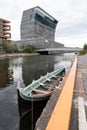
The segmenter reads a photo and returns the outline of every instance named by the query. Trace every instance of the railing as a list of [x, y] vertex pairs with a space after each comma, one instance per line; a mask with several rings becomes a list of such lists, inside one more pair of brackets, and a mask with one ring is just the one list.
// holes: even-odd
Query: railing
[[53, 52], [51, 51], [55, 52], [53, 51], [62, 53], [73, 52], [78, 52], [82, 50], [82, 48], [78, 48], [68, 47], [62, 47], [64, 48], [60, 47], [62, 48], [48, 48], [44, 49], [46, 48], [42, 49], [36, 49], [36, 52], [41, 53], [45, 52], [43, 53], [48, 52]]
[[57, 102], [53, 112], [51, 116], [47, 126], [46, 129], [47, 130], [69, 130], [70, 119], [71, 113], [72, 102], [73, 98], [73, 94], [75, 79], [76, 72], [77, 62], [77, 58], [75, 58], [75, 60], [70, 72], [68, 76], [62, 91], [58, 100], [58, 102]]

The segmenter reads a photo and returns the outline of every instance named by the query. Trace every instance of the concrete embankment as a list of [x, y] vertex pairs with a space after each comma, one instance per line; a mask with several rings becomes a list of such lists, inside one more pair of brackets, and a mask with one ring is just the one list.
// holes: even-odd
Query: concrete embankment
[[[86, 130], [87, 128], [87, 62], [86, 58], [87, 60], [87, 55], [83, 55], [85, 56], [78, 56], [77, 66], [76, 77], [74, 87], [73, 99], [72, 103], [72, 107], [70, 120], [69, 129], [66, 130]], [[37, 119], [35, 130], [46, 130], [46, 128], [47, 126], [53, 111], [58, 100], [61, 92], [66, 81], [69, 73], [65, 76], [65, 77], [62, 83], [59, 88], [55, 90], [47, 104], [38, 120]], [[57, 130], [57, 128], [54, 129]]]
[[36, 127], [35, 130], [46, 130], [46, 127], [50, 118], [53, 111], [57, 102], [61, 92], [66, 81], [68, 74], [68, 72], [65, 77], [64, 78], [64, 79], [58, 88], [56, 88], [54, 92], [50, 98], [47, 104], [46, 105], [46, 106], [43, 110], [41, 115], [37, 121], [36, 123]]
[[15, 57], [28, 56], [38, 55], [38, 53], [14, 53], [10, 54], [6, 53], [8, 54], [0, 54], [0, 59], [4, 58]]

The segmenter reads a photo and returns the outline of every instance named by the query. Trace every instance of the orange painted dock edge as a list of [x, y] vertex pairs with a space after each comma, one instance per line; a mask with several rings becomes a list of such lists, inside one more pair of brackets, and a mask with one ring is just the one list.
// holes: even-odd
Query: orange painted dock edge
[[46, 130], [69, 130], [69, 126], [70, 122], [71, 111], [72, 105], [73, 95], [75, 80], [76, 73], [77, 63], [77, 58], [75, 58], [74, 62], [68, 76], [63, 88], [62, 93], [61, 91], [60, 97], [59, 97], [53, 112], [47, 125]]

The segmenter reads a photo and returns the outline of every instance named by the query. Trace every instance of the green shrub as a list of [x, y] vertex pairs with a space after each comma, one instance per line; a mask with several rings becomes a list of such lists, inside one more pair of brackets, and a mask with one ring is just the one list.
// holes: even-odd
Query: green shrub
[[35, 47], [31, 45], [27, 44], [29, 45], [26, 45], [25, 50], [26, 53], [32, 53], [34, 51]]
[[83, 47], [84, 50], [87, 50], [87, 44], [85, 43]]
[[83, 46], [83, 51], [82, 49], [79, 53], [79, 55], [85, 55], [87, 52], [87, 45], [86, 42]]
[[18, 49], [16, 44], [11, 42], [12, 43], [8, 43], [10, 44], [3, 43], [3, 47], [5, 51], [5, 52], [10, 53], [18, 52]]
[[79, 55], [83, 55], [87, 53], [87, 50], [81, 50], [79, 53]]

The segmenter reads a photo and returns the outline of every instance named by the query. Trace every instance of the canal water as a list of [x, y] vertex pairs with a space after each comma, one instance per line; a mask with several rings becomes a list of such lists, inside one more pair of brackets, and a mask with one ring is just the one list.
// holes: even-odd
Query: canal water
[[[43, 55], [24, 57], [20, 57], [0, 59], [0, 130], [32, 130], [33, 128], [28, 126], [32, 125], [29, 121], [31, 117], [32, 116], [28, 115], [25, 118], [21, 119], [20, 120], [18, 108], [17, 86], [17, 82], [20, 81], [22, 86], [22, 87], [26, 86], [31, 83], [34, 78], [34, 80], [40, 78], [41, 75], [45, 75], [48, 72], [50, 72], [62, 66], [63, 66], [67, 69], [65, 70], [68, 71], [71, 65], [71, 59], [73, 55], [73, 53], [65, 53], [67, 54], [57, 55]], [[41, 109], [37, 109], [35, 113], [39, 113]], [[36, 119], [37, 115], [36, 114], [36, 118], [34, 114], [34, 117], [32, 118]]]

